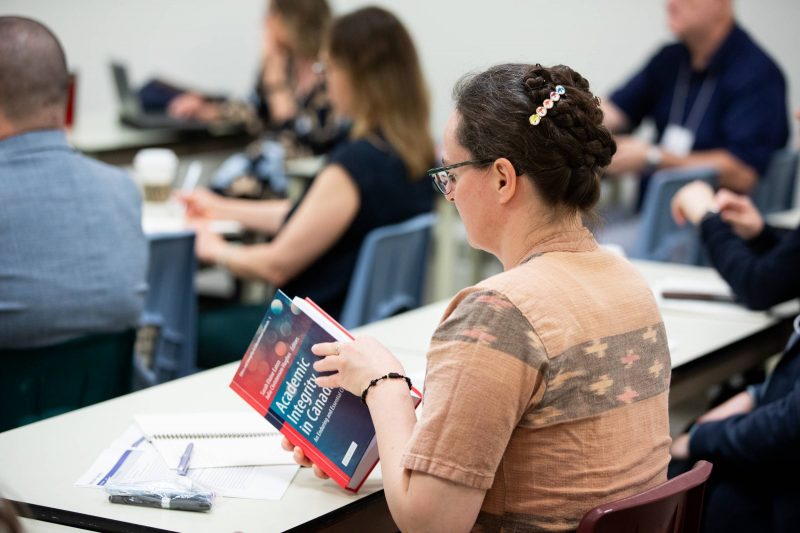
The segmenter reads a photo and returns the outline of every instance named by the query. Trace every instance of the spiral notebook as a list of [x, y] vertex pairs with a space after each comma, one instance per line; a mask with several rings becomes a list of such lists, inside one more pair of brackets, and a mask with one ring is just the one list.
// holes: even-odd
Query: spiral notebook
[[134, 416], [135, 421], [147, 440], [151, 442], [171, 469], [176, 469], [189, 442], [194, 443], [189, 468], [205, 468], [239, 466], [294, 464], [291, 453], [284, 451], [281, 446], [282, 436], [264, 419], [254, 413], [243, 411], [225, 412], [157, 414], [143, 414]]

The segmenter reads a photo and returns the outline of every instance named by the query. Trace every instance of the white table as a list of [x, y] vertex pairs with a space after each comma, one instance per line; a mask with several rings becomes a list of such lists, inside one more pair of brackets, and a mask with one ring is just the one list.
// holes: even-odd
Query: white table
[[[390, 530], [394, 527], [383, 497], [380, 469], [375, 470], [358, 495], [346, 493], [333, 483], [320, 481], [307, 469], [301, 470], [281, 501], [262, 501], [221, 498], [211, 513], [179, 512], [112, 504], [99, 492], [93, 489], [77, 488], [72, 485], [103, 449], [129, 425], [135, 413], [250, 408], [227, 386], [238, 364], [230, 364], [215, 369], [128, 395], [0, 434], [0, 481], [9, 491], [7, 498], [28, 503], [43, 517], [107, 529], [197, 531], [249, 531], [318, 530], [325, 527], [343, 531], [367, 530], [374, 531]], [[728, 360], [752, 361], [778, 351], [787, 337], [783, 330], [789, 321], [766, 313], [743, 313], [734, 318], [709, 316], [696, 312], [665, 309], [663, 314], [670, 342], [675, 342], [671, 396], [693, 393], [715, 372], [736, 370], [744, 363], [729, 364]], [[426, 346], [447, 302], [442, 302], [358, 329], [354, 333], [374, 335], [392, 348], [412, 376], [424, 375]], [[710, 279], [717, 275], [710, 269], [648, 263], [636, 263], [651, 284], [664, 276], [684, 275]], [[757, 352], [757, 357], [747, 356], [747, 352]]]
[[347, 493], [331, 482], [323, 482], [315, 478], [310, 470], [304, 469], [298, 473], [281, 501], [272, 501], [220, 498], [211, 513], [177, 512], [108, 503], [103, 492], [95, 489], [77, 488], [72, 485], [104, 448], [126, 429], [135, 413], [232, 409], [250, 410], [249, 406], [227, 387], [238, 364], [230, 364], [218, 368], [0, 434], [0, 477], [9, 499], [86, 515], [66, 517], [82, 525], [92, 524], [103, 530], [114, 529], [104, 520], [112, 520], [144, 525], [162, 530], [181, 531], [284, 531], [346, 506], [382, 488], [379, 469], [365, 484], [358, 496]]
[[800, 226], [800, 208], [796, 208], [788, 210], [774, 213], [766, 216], [768, 223], [776, 227], [784, 229], [792, 230]]
[[183, 132], [167, 129], [135, 129], [119, 123], [116, 116], [108, 114], [79, 114], [74, 126], [66, 131], [70, 143], [81, 152], [111, 164], [126, 165], [131, 163], [136, 152], [142, 148], [153, 147], [167, 147], [172, 149], [180, 156], [212, 152], [241, 151], [252, 137], [236, 129], [215, 130], [192, 132]]
[[[150, 235], [162, 233], [175, 233], [191, 229], [186, 220], [184, 206], [176, 201], [171, 200], [164, 202], [144, 202], [142, 209], [142, 225], [144, 233]], [[243, 228], [238, 222], [231, 220], [214, 220], [209, 222], [210, 230], [223, 235], [241, 235]]]

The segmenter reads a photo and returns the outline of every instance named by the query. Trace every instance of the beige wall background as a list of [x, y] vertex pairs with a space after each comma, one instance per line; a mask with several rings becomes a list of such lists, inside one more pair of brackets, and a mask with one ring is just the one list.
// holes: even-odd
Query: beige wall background
[[[568, 64], [590, 79], [597, 94], [604, 95], [622, 81], [656, 49], [671, 39], [665, 25], [664, 0], [497, 0], [476, 2], [451, 0], [389, 0], [366, 2], [359, 0], [331, 0], [335, 12], [342, 13], [373, 2], [393, 10], [408, 26], [418, 45], [433, 100], [433, 127], [437, 136], [450, 110], [450, 88], [463, 73], [499, 62], [516, 61]], [[55, 31], [66, 48], [70, 66], [79, 76], [77, 120], [87, 114], [114, 113], [116, 102], [107, 62], [112, 58], [124, 59], [136, 84], [156, 75], [203, 90], [243, 96], [250, 90], [257, 68], [262, 16], [265, 4], [263, 0], [69, 0], [1, 0], [0, 14], [16, 14], [40, 19]], [[795, 54], [800, 47], [800, 33], [795, 29], [800, 18], [800, 3], [796, 0], [738, 0], [736, 7], [740, 23], [764, 46], [783, 68], [790, 87], [789, 103], [792, 108], [800, 107], [800, 61]]]

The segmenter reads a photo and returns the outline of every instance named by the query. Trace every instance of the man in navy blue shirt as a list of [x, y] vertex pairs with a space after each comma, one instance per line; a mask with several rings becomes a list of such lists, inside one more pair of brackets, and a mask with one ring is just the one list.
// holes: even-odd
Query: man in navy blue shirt
[[609, 174], [639, 173], [645, 176], [660, 168], [710, 166], [718, 169], [720, 186], [742, 193], [750, 192], [764, 172], [771, 154], [787, 144], [788, 126], [785, 79], [778, 66], [736, 23], [731, 0], [669, 0], [667, 4], [670, 30], [680, 41], [663, 48], [634, 76], [603, 103], [604, 123], [614, 133], [631, 132], [646, 118], [653, 120], [657, 131], [656, 144], [651, 144], [629, 135], [617, 135], [617, 152], [608, 169]]

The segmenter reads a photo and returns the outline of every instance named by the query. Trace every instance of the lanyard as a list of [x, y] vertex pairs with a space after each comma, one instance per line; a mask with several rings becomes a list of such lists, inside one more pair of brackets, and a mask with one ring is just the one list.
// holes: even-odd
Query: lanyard
[[690, 69], [687, 64], [683, 64], [680, 71], [670, 110], [669, 124], [682, 125], [691, 132], [696, 134], [698, 128], [707, 109], [716, 86], [717, 81], [716, 76], [710, 74], [706, 76], [695, 100], [690, 110], [685, 123], [683, 123], [682, 119], [685, 109], [688, 96]]

